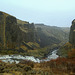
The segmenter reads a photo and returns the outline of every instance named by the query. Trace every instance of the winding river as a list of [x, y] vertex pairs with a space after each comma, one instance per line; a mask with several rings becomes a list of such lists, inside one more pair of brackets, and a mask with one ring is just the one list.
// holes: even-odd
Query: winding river
[[7, 63], [7, 62], [11, 63], [15, 62], [16, 64], [20, 62], [22, 60], [29, 60], [34, 62], [38, 62], [39, 63], [45, 61], [50, 61], [51, 59], [55, 59], [59, 57], [57, 54], [57, 50], [53, 50], [55, 51], [52, 51], [51, 55], [48, 55], [46, 59], [41, 59], [41, 60], [32, 56], [28, 56], [16, 55], [0, 55], [0, 60]]

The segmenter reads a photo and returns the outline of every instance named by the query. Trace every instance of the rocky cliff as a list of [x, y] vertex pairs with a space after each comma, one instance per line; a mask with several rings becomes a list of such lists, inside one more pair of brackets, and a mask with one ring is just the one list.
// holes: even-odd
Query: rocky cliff
[[25, 22], [23, 25], [18, 22], [20, 21], [16, 19], [16, 17], [9, 15], [3, 12], [0, 12], [0, 49], [15, 49], [16, 47], [20, 47], [24, 41], [25, 42], [27, 43], [28, 42], [34, 42], [34, 30], [35, 28], [33, 22], [32, 24], [28, 23]]
[[10, 15], [3, 12], [0, 12], [0, 54], [16, 54], [20, 53], [18, 54], [29, 55], [38, 57], [42, 57], [47, 55], [50, 51], [51, 50], [55, 48], [59, 48], [57, 47], [60, 46], [65, 42], [69, 40], [68, 39], [69, 27], [68, 29], [67, 27], [68, 31], [63, 29], [59, 27], [52, 26], [48, 26], [43, 24], [38, 24], [30, 23], [26, 21], [22, 21], [13, 16]]
[[74, 47], [75, 45], [75, 18], [72, 22], [72, 25], [70, 29], [69, 41]]
[[58, 54], [63, 57], [75, 57], [75, 18], [72, 22], [72, 24], [70, 28], [69, 38], [69, 42], [68, 42], [62, 46], [61, 47], [58, 51]]

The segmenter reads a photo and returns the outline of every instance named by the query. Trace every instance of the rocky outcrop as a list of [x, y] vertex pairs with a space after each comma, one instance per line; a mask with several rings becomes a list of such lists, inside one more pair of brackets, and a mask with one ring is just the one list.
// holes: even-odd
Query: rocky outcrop
[[5, 46], [5, 17], [3, 13], [1, 11], [0, 14], [0, 46], [3, 47]]
[[3, 12], [0, 12], [0, 49], [15, 49], [16, 47], [20, 47], [24, 41], [25, 42], [27, 43], [28, 42], [34, 42], [34, 32], [35, 28], [33, 23], [31, 24], [27, 22], [23, 22], [25, 23], [23, 24], [18, 23], [18, 19], [17, 21], [16, 17], [9, 15]]
[[69, 42], [68, 42], [59, 48], [61, 49], [58, 50], [58, 54], [62, 57], [69, 57], [70, 54], [71, 56], [71, 53], [73, 53], [74, 56], [74, 52], [71, 51], [73, 50], [71, 49], [75, 49], [75, 18], [72, 22], [72, 24], [70, 28], [69, 38]]
[[47, 26], [43, 24], [35, 24], [34, 26], [34, 23], [30, 23], [26, 21], [22, 21], [13, 16], [10, 15], [3, 12], [0, 12], [0, 54], [21, 54], [29, 56], [27, 55], [29, 55], [37, 57], [43, 57], [47, 55], [50, 51], [51, 50], [58, 47], [59, 46], [61, 46], [64, 42], [65, 40], [65, 42], [68, 41], [68, 33], [70, 32], [66, 32], [64, 29], [63, 27], [63, 29], [58, 27], [51, 26]]
[[58, 45], [66, 40], [67, 42], [68, 38], [68, 34], [65, 30], [65, 33], [61, 28], [52, 26], [47, 26], [43, 24], [35, 24], [34, 26], [34, 23], [30, 23], [26, 21], [22, 21], [13, 16], [10, 15], [3, 12], [0, 12], [0, 50], [6, 50], [4, 49], [10, 50], [14, 50], [16, 49], [21, 51], [27, 49], [25, 50], [30, 49], [43, 48], [48, 46], [49, 48], [50, 46], [54, 47]]
[[75, 19], [72, 21], [72, 25], [70, 29], [69, 41], [75, 48]]

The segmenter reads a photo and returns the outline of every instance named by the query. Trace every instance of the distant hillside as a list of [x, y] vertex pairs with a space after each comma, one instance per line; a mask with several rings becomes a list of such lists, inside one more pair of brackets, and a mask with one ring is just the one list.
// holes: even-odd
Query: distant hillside
[[35, 26], [37, 33], [37, 37], [38, 37], [40, 41], [38, 41], [41, 46], [49, 45], [54, 44], [58, 44], [62, 42], [62, 43], [66, 43], [68, 41], [70, 28], [66, 27], [62, 28], [63, 27], [50, 26], [49, 26], [42, 24], [35, 24]]

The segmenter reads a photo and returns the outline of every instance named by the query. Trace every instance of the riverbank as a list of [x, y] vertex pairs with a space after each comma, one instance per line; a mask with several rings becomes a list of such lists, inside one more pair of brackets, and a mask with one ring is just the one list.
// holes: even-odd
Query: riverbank
[[9, 62], [10, 63], [15, 63], [13, 62], [18, 63], [23, 60], [28, 60], [29, 62], [29, 60], [34, 62], [38, 62], [39, 63], [45, 61], [50, 61], [51, 59], [55, 59], [59, 57], [57, 54], [57, 50], [54, 50], [54, 52], [53, 50], [51, 54], [51, 51], [45, 59], [40, 59], [33, 56], [27, 56], [17, 55], [19, 54], [15, 55], [0, 55], [0, 60], [7, 63]]

